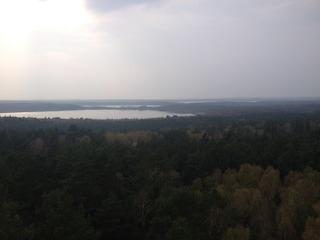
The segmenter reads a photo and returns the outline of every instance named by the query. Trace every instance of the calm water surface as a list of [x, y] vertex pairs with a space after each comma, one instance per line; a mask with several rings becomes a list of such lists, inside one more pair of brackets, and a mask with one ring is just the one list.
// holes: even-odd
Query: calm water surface
[[72, 119], [70, 118], [77, 119], [81, 118], [94, 119], [142, 119], [159, 118], [163, 118], [169, 116], [194, 116], [191, 114], [184, 114], [164, 112], [160, 111], [148, 110], [119, 110], [107, 109], [105, 110], [84, 110], [62, 111], [57, 111], [35, 112], [26, 112], [4, 113], [0, 113], [0, 117], [7, 116], [20, 117], [43, 118], [53, 118]]

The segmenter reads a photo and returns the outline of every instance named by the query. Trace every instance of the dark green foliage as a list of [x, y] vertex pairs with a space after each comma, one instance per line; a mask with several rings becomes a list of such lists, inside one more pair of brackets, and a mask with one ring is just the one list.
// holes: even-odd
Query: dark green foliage
[[286, 235], [300, 239], [304, 236], [311, 236], [317, 227], [320, 210], [320, 113], [306, 114], [282, 114], [278, 113], [266, 116], [257, 114], [237, 117], [205, 117], [110, 121], [0, 118], [0, 239], [138, 239], [233, 239], [238, 237], [254, 239], [282, 239]]
[[9, 240], [29, 239], [33, 238], [33, 227], [24, 225], [23, 221], [19, 214], [19, 204], [9, 199], [7, 191], [3, 185], [0, 185], [0, 239]]
[[96, 231], [90, 226], [90, 222], [85, 216], [85, 209], [80, 205], [76, 210], [73, 204], [72, 196], [64, 191], [57, 189], [43, 196], [43, 203], [38, 211], [39, 225], [37, 230], [36, 239], [51, 239], [53, 240], [68, 239], [76, 240], [81, 239], [99, 239], [100, 234]]

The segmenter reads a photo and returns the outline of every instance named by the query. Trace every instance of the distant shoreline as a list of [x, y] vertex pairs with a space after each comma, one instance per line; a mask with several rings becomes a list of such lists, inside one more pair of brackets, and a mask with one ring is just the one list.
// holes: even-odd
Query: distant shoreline
[[238, 99], [202, 99], [168, 100], [51, 100], [43, 100], [39, 101], [33, 100], [28, 100], [24, 101], [20, 100], [0, 100], [0, 113], [29, 112], [63, 111], [88, 110], [148, 110], [163, 111], [173, 113], [184, 113], [198, 115], [235, 115], [253, 113], [284, 112], [307, 112], [320, 111], [320, 98], [283, 99], [262, 99], [256, 98]]

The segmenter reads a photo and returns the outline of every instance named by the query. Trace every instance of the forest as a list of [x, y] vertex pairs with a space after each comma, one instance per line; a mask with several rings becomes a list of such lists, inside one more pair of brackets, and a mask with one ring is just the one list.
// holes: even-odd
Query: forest
[[257, 113], [233, 116], [170, 117], [162, 119], [133, 120], [43, 119], [4, 117], [0, 118], [0, 239], [6, 240], [27, 239], [33, 240], [94, 239], [134, 240], [143, 239], [186, 240], [190, 239], [207, 240], [251, 240], [255, 239], [276, 240], [308, 240], [319, 239], [320, 233], [320, 111], [295, 113], [291, 112]]

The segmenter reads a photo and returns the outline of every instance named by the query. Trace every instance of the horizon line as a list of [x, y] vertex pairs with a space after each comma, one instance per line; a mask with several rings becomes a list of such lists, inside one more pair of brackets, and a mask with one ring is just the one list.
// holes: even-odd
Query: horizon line
[[69, 98], [64, 98], [58, 99], [60, 98], [44, 99], [0, 99], [0, 101], [5, 102], [10, 102], [8, 101], [17, 102], [21, 101], [25, 102], [42, 101], [46, 102], [55, 101], [181, 101], [192, 100], [196, 101], [213, 100], [320, 100], [320, 96], [312, 96], [312, 97], [301, 96], [299, 97], [221, 97], [213, 98], [215, 97], [206, 98], [208, 97], [200, 98], [108, 98], [73, 98], [67, 99]]

